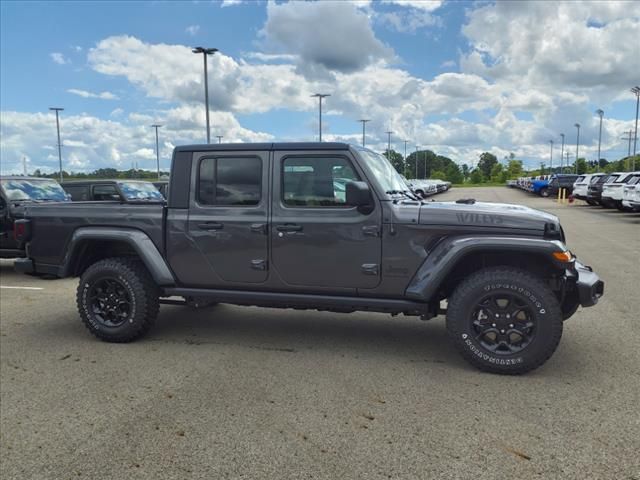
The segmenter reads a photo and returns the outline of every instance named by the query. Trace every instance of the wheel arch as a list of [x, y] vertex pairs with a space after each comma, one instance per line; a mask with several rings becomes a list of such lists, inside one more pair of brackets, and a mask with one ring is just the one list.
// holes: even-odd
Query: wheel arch
[[160, 252], [147, 234], [139, 230], [101, 227], [78, 228], [73, 234], [67, 248], [67, 253], [60, 268], [60, 277], [80, 276], [88, 266], [102, 259], [112, 257], [135, 257], [140, 259], [158, 286], [171, 286], [175, 285], [174, 277]]
[[498, 266], [517, 267], [545, 278], [562, 274], [567, 266], [553, 259], [553, 252], [566, 251], [566, 247], [558, 241], [521, 237], [458, 237], [442, 240], [431, 250], [407, 287], [405, 294], [408, 298], [423, 301], [433, 301], [448, 297], [460, 281], [473, 272], [486, 268]]

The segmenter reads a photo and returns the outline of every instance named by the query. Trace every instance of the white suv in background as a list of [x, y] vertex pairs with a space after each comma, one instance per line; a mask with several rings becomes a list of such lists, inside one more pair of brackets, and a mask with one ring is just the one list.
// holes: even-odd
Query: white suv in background
[[602, 205], [609, 208], [617, 208], [622, 211], [623, 207], [622, 201], [623, 199], [623, 189], [625, 184], [632, 178], [640, 172], [623, 172], [612, 174], [611, 176], [605, 183], [603, 186], [601, 200]]
[[590, 205], [594, 206], [598, 203], [592, 200], [588, 200], [587, 196], [588, 186], [599, 178], [607, 174], [603, 173], [598, 173], [594, 174], [588, 174], [580, 175], [576, 180], [573, 185], [573, 190], [572, 194], [574, 198], [585, 201]]
[[627, 182], [623, 188], [623, 195], [622, 204], [624, 209], [629, 209], [635, 211], [640, 211], [640, 173], [635, 173]]

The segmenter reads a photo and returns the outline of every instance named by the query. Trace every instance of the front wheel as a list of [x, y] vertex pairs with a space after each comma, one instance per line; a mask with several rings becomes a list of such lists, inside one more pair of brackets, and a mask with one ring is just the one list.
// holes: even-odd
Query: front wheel
[[132, 341], [145, 335], [153, 325], [159, 310], [159, 294], [158, 289], [145, 267], [136, 259], [117, 257], [98, 261], [89, 267], [81, 277], [77, 292], [77, 304], [82, 321], [92, 334], [104, 341], [121, 343]]
[[546, 362], [554, 352], [561, 338], [563, 327], [563, 315], [557, 298], [543, 281], [525, 271], [508, 267], [487, 268], [472, 274], [457, 287], [448, 302], [447, 329], [450, 337], [464, 358], [471, 364], [484, 371], [501, 374], [522, 374], [537, 368]]
[[547, 188], [544, 188], [540, 190], [540, 195], [543, 197], [549, 197], [549, 192]]

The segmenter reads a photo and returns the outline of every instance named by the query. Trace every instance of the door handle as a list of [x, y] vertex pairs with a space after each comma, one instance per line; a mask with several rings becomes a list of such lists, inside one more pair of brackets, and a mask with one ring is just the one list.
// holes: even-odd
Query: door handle
[[282, 232], [295, 232], [302, 231], [302, 227], [301, 225], [291, 224], [287, 224], [283, 225], [280, 225], [276, 227], [277, 231]]
[[223, 229], [223, 225], [222, 223], [212, 222], [207, 222], [203, 223], [199, 223], [197, 227], [203, 230], [219, 230]]
[[254, 223], [256, 224], [251, 224], [250, 228], [251, 232], [265, 234], [267, 233], [267, 224], [263, 223]]

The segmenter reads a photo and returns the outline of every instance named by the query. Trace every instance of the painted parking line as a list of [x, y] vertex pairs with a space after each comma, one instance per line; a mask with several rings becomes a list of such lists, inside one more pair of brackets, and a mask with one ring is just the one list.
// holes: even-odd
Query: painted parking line
[[31, 290], [43, 290], [43, 288], [41, 287], [31, 287], [13, 286], [0, 286], [0, 289], [12, 289]]

